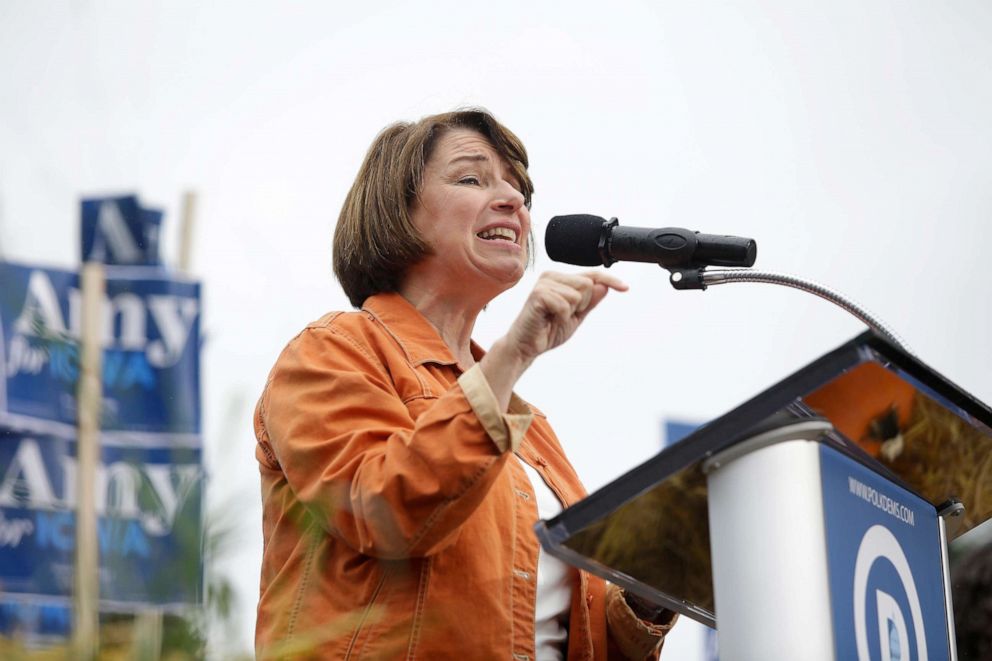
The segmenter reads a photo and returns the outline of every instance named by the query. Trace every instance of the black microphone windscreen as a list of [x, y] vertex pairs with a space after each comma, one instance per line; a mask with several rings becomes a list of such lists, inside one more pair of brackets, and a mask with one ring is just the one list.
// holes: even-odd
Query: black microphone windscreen
[[599, 266], [604, 264], [599, 251], [599, 243], [607, 222], [604, 218], [592, 215], [577, 214], [552, 217], [548, 224], [545, 236], [545, 245], [547, 253], [552, 260], [582, 266]]

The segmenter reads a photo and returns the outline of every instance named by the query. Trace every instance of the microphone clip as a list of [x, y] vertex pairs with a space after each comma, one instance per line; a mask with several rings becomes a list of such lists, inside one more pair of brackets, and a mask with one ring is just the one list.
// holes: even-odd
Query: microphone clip
[[703, 275], [705, 266], [696, 268], [671, 268], [669, 280], [674, 289], [679, 290], [704, 290], [708, 287], [704, 280]]
[[610, 249], [610, 240], [614, 228], [618, 226], [619, 222], [617, 217], [613, 217], [608, 221], [604, 221], [598, 240], [597, 251], [603, 266], [608, 268], [617, 261], [612, 255]]

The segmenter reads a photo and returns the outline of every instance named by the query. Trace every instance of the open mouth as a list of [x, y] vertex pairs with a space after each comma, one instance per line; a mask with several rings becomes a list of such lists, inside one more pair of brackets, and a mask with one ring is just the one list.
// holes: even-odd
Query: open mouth
[[501, 240], [516, 243], [518, 237], [516, 231], [510, 228], [504, 227], [494, 227], [477, 233], [478, 237], [485, 240]]

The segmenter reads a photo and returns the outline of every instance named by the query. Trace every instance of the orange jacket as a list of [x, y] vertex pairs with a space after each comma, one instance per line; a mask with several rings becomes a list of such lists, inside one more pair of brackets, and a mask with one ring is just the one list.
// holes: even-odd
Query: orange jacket
[[[361, 312], [328, 314], [302, 331], [283, 351], [271, 373], [255, 412], [256, 453], [261, 473], [264, 547], [256, 632], [258, 658], [435, 659], [534, 659], [535, 583], [539, 545], [532, 528], [538, 517], [532, 486], [513, 454], [535, 468], [563, 503], [572, 504], [585, 492], [545, 418], [515, 397], [507, 413], [501, 413], [478, 367], [463, 373], [433, 327], [401, 295], [389, 294], [368, 298]], [[641, 657], [656, 654], [668, 626], [653, 626], [637, 620], [616, 588], [576, 570], [569, 624], [569, 659], [607, 658], [607, 610], [613, 651]]]

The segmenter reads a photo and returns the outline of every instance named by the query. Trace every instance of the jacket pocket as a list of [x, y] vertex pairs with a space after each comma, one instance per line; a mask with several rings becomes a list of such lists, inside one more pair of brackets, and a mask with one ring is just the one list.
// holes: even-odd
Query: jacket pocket
[[385, 584], [390, 572], [386, 569], [377, 583], [364, 610], [356, 626], [343, 658], [348, 660], [362, 656], [361, 652], [371, 634], [371, 630], [383, 614], [378, 617], [372, 616], [376, 609]]
[[345, 659], [413, 659], [420, 640], [429, 588], [431, 560], [426, 558], [408, 559], [382, 562], [383, 575], [377, 583], [361, 616], [345, 654]]

